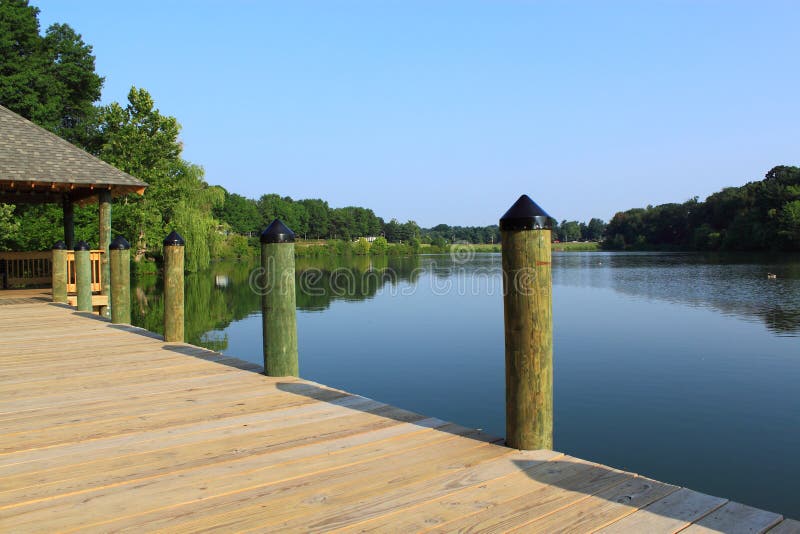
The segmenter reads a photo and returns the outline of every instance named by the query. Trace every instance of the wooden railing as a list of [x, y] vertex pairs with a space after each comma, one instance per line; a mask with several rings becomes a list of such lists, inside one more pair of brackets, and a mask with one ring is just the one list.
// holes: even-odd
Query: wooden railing
[[47, 284], [51, 282], [52, 276], [52, 253], [48, 251], [40, 252], [0, 252], [0, 275], [3, 279], [0, 283], [9, 286], [32, 284]]
[[[52, 251], [38, 251], [36, 252], [0, 252], [0, 277], [4, 278], [0, 282], [9, 287], [25, 285], [31, 285], [50, 284], [52, 280]], [[102, 285], [102, 276], [101, 261], [104, 250], [90, 250], [91, 268], [92, 292], [100, 292]], [[76, 282], [74, 264], [74, 251], [67, 251], [67, 292], [72, 293], [76, 292]]]
[[[102, 287], [102, 276], [101, 261], [104, 250], [90, 250], [91, 270], [91, 288], [92, 292], [100, 292]], [[74, 293], [77, 291], [76, 286], [76, 276], [74, 264], [74, 251], [67, 251], [67, 289], [68, 293]]]

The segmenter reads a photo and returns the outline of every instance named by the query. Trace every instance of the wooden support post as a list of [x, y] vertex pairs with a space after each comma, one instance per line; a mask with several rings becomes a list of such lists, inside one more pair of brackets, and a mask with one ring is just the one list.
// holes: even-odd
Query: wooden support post
[[263, 283], [261, 287], [263, 349], [265, 374], [269, 376], [299, 376], [296, 317], [295, 275], [294, 246], [295, 234], [276, 218], [261, 234], [261, 264], [263, 276]]
[[92, 312], [93, 308], [92, 304], [91, 269], [90, 246], [84, 241], [79, 241], [74, 248], [74, 267], [76, 275], [77, 309], [80, 311]]
[[184, 342], [184, 264], [185, 242], [177, 232], [172, 231], [163, 242], [164, 268], [164, 339], [168, 342]]
[[130, 291], [130, 243], [120, 235], [110, 244], [110, 256], [111, 322], [118, 324], [131, 324]]
[[51, 268], [52, 280], [52, 302], [67, 303], [67, 248], [64, 241], [57, 241], [52, 248], [52, 264]]
[[74, 231], [74, 212], [72, 200], [69, 194], [64, 194], [62, 202], [64, 234], [64, 241], [68, 250], [73, 249], [75, 244]]
[[500, 219], [502, 246], [502, 263], [504, 279], [504, 313], [506, 380], [506, 440], [509, 447], [525, 450], [553, 449], [553, 389], [551, 244], [550, 217], [525, 194]]
[[[101, 272], [101, 294], [109, 297], [108, 301], [111, 306], [110, 291], [110, 268], [109, 247], [111, 240], [111, 190], [103, 190], [98, 193], [99, 248], [105, 252], [101, 257], [100, 274]], [[109, 306], [100, 306], [100, 315], [104, 317], [110, 317]]]

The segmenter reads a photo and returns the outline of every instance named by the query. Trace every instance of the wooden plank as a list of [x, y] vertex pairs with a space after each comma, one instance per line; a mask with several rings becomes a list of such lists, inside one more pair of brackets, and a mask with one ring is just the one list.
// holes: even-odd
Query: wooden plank
[[681, 532], [688, 534], [707, 534], [721, 532], [728, 534], [744, 534], [765, 532], [779, 523], [783, 518], [778, 514], [765, 511], [735, 502], [729, 502]]
[[[487, 461], [455, 472], [449, 472], [433, 478], [363, 496], [336, 495], [318, 503], [319, 510], [280, 524], [280, 528], [289, 530], [302, 529], [308, 532], [326, 532], [332, 530], [349, 532], [381, 529], [405, 532], [428, 529], [434, 525], [426, 514], [426, 509], [445, 500], [460, 500], [465, 495], [475, 492], [483, 492], [488, 486], [498, 491], [502, 485], [513, 495], [518, 496], [526, 492], [526, 485], [518, 483], [529, 476], [531, 471], [543, 470], [558, 471], [558, 458], [564, 456], [553, 451], [545, 450], [523, 452], [513, 450], [505, 456]], [[462, 516], [466, 512], [450, 508], [449, 512]]]
[[800, 521], [795, 520], [791, 519], [784, 519], [782, 522], [768, 531], [771, 534], [800, 534]]
[[236, 429], [227, 434], [196, 434], [179, 444], [150, 442], [139, 452], [123, 455], [116, 451], [113, 457], [78, 463], [63, 462], [59, 468], [24, 473], [14, 476], [5, 476], [0, 483], [0, 508], [70, 494], [84, 493], [94, 489], [152, 479], [161, 476], [170, 476], [213, 464], [235, 463], [245, 457], [251, 460], [261, 455], [367, 432], [400, 424], [382, 416], [390, 407], [362, 398], [361, 403], [351, 410], [338, 406], [326, 413], [316, 413], [313, 422], [294, 419]]
[[[507, 499], [501, 494], [499, 502], [494, 502], [489, 496], [489, 502], [478, 510], [471, 510], [462, 517], [452, 517], [443, 511], [442, 523], [435, 528], [433, 532], [447, 532], [471, 530], [485, 532], [505, 532], [574, 505], [601, 491], [622, 486], [626, 482], [634, 479], [634, 475], [604, 466], [569, 457], [559, 461], [556, 470], [536, 473], [526, 481], [520, 481], [523, 494], [515, 498]], [[563, 472], [566, 478], [560, 478]]]
[[[107, 295], [93, 294], [92, 297], [92, 306], [95, 307], [100, 306], [104, 306], [108, 305], [109, 298]], [[77, 306], [77, 296], [68, 295], [67, 299], [67, 303], [71, 306]], [[100, 284], [92, 283], [92, 290], [95, 291], [100, 290], [95, 288]]]
[[632, 532], [677, 532], [727, 503], [727, 499], [710, 496], [684, 488], [669, 495], [598, 531], [603, 534], [618, 534]]
[[[485, 467], [492, 467], [494, 477], [482, 477], [480, 465], [461, 476], [462, 484], [444, 480], [442, 495], [422, 493], [425, 498], [418, 503], [411, 501], [412, 506], [399, 504], [372, 520], [371, 514], [351, 521], [341, 532], [384, 532], [394, 530], [400, 532], [413, 532], [437, 528], [441, 531], [470, 530], [502, 530], [514, 520], [515, 511], [530, 510], [534, 505], [539, 509], [531, 513], [542, 513], [584, 497], [585, 493], [574, 491], [579, 487], [582, 492], [595, 491], [618, 483], [630, 475], [568, 456], [555, 457], [544, 463], [528, 463], [521, 461], [527, 453], [517, 452]], [[521, 506], [503, 505], [517, 499]]]
[[[52, 432], [63, 427], [81, 424], [106, 425], [115, 421], [133, 417], [144, 418], [160, 414], [193, 411], [205, 411], [212, 414], [217, 406], [224, 406], [234, 402], [240, 403], [270, 399], [277, 396], [287, 400], [296, 393], [283, 392], [274, 384], [239, 384], [228, 387], [220, 387], [210, 390], [195, 391], [179, 394], [171, 392], [163, 395], [119, 401], [115, 400], [83, 404], [78, 407], [68, 406], [62, 409], [50, 409], [42, 411], [26, 412], [16, 415], [7, 415], [0, 419], [0, 425], [6, 425], [14, 430], [5, 436], [9, 438], [45, 426]], [[309, 385], [308, 392], [313, 393], [317, 388]]]
[[659, 499], [679, 489], [675, 486], [642, 477], [636, 477], [614, 487], [598, 492], [555, 514], [550, 515], [521, 526], [520, 530], [527, 532], [555, 533], [560, 532], [582, 532], [593, 531], [614, 522]]
[[[13, 453], [0, 457], [0, 475], [58, 468], [62, 464], [81, 463], [94, 459], [110, 458], [134, 454], [138, 451], [158, 449], [163, 443], [176, 446], [187, 443], [212, 439], [208, 436], [216, 433], [223, 436], [237, 433], [259, 425], [290, 426], [303, 417], [312, 422], [318, 412], [325, 413], [330, 406], [345, 402], [352, 397], [346, 397], [323, 403], [314, 403], [228, 418], [207, 421], [203, 420], [192, 424], [118, 436], [113, 436], [92, 441], [65, 444], [45, 449], [29, 450]], [[385, 427], [402, 423], [387, 418]], [[418, 425], [427, 426], [422, 422], [414, 422]]]
[[0, 400], [0, 413], [18, 413], [38, 409], [45, 409], [63, 406], [81, 404], [87, 402], [101, 402], [105, 400], [132, 398], [145, 398], [152, 395], [159, 395], [170, 392], [192, 391], [207, 388], [214, 388], [237, 384], [248, 378], [232, 369], [228, 372], [211, 375], [189, 376], [182, 375], [157, 381], [144, 388], [140, 385], [123, 383], [115, 387], [103, 389], [83, 390], [75, 390], [64, 392], [47, 390], [40, 395], [6, 400]]
[[308, 394], [308, 396], [287, 394], [283, 395], [272, 395], [241, 401], [230, 401], [204, 411], [189, 407], [185, 409], [161, 412], [148, 416], [134, 416], [105, 421], [100, 426], [93, 420], [52, 429], [45, 426], [37, 429], [5, 434], [0, 442], [0, 455], [22, 450], [48, 447], [102, 438], [111, 436], [145, 431], [174, 426], [181, 426], [204, 420], [222, 419], [250, 413], [268, 411], [279, 406], [293, 406], [333, 399], [343, 396], [340, 392], [329, 390], [317, 390]]
[[[111, 521], [102, 525], [103, 529], [115, 530], [156, 530], [177, 528], [184, 531], [212, 528], [225, 531], [240, 530], [251, 527], [279, 530], [281, 522], [306, 515], [317, 506], [334, 497], [357, 500], [361, 496], [431, 478], [448, 471], [455, 472], [468, 465], [473, 465], [508, 454], [508, 449], [486, 444], [476, 440], [459, 438], [459, 434], [437, 431], [439, 436], [436, 442], [421, 442], [419, 434], [412, 440], [393, 440], [377, 448], [372, 444], [315, 461], [310, 468], [302, 469], [295, 476], [283, 466], [274, 472], [280, 479], [238, 492], [189, 501], [178, 507], [163, 508], [152, 512]], [[458, 432], [475, 432], [460, 428]]]
[[[315, 492], [326, 482], [345, 486], [363, 483], [366, 477], [373, 478], [378, 469], [389, 466], [426, 472], [430, 462], [439, 462], [432, 465], [453, 464], [449, 449], [471, 460], [492, 453], [486, 444], [471, 440], [457, 440], [457, 434], [430, 430], [415, 440], [393, 439], [356, 448], [356, 455], [351, 448], [340, 453], [307, 455], [313, 448], [291, 448], [271, 454], [269, 459], [259, 456], [143, 481], [137, 481], [0, 510], [4, 526], [9, 529], [48, 528], [65, 530], [102, 525], [103, 530], [117, 530], [126, 524], [141, 531], [155, 528], [150, 522], [152, 512], [158, 518], [170, 521], [186, 515], [175, 511], [187, 504], [200, 504], [204, 512], [220, 502], [233, 502], [236, 510], [242, 509], [241, 500], [249, 501], [254, 493], [272, 495], [262, 503], [276, 506], [270, 513], [292, 513], [286, 505], [299, 504], [293, 497]], [[70, 514], [76, 507], [81, 508], [81, 515]], [[441, 444], [449, 441], [452, 446], [444, 449]], [[92, 507], [81, 507], [84, 502], [92, 502]], [[402, 454], [412, 450], [415, 454]]]

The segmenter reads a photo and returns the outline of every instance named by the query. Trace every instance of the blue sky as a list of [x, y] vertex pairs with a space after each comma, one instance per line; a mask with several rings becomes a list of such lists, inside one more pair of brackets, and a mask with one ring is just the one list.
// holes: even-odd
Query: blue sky
[[191, 1], [31, 0], [41, 10], [42, 29], [54, 22], [67, 22], [94, 47], [98, 73], [106, 77], [102, 102], [124, 101], [132, 84], [150, 91], [162, 113], [176, 116], [183, 127], [184, 158], [205, 167], [207, 181], [251, 198], [272, 192], [297, 198], [320, 197], [335, 206], [366, 205], [386, 219], [415, 220], [424, 227], [444, 223], [467, 225], [493, 224], [521, 193], [527, 193], [557, 219], [609, 218], [618, 210], [705, 196], [721, 188], [760, 179], [774, 164], [800, 164], [800, 46], [796, 37], [800, 2], [716, 0], [603, 2], [498, 0], [306, 1]]

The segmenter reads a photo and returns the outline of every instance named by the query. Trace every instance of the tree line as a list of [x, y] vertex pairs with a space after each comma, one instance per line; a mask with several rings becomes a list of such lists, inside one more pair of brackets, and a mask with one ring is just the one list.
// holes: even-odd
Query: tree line
[[800, 251], [800, 167], [777, 166], [768, 171], [763, 180], [750, 182], [740, 187], [728, 187], [700, 201], [696, 197], [682, 204], [674, 203], [631, 209], [614, 215], [607, 227], [604, 247], [611, 249], [634, 249], [665, 248], [712, 251], [722, 250], [741, 251]]

